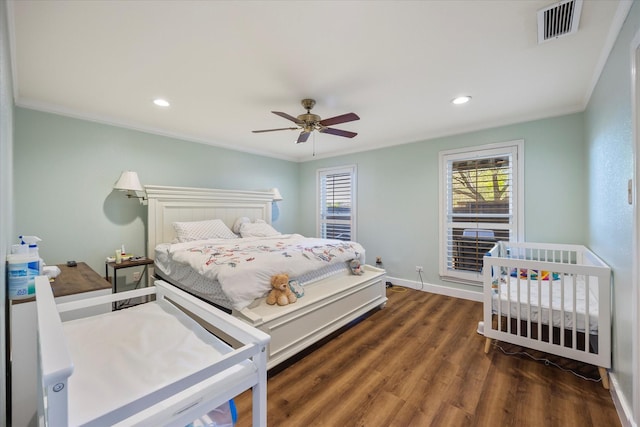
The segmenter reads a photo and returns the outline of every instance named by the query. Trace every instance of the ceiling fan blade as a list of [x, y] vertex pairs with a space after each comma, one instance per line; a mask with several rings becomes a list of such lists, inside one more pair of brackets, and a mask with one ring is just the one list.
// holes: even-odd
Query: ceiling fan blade
[[303, 126], [304, 122], [295, 117], [283, 112], [273, 111], [271, 112], [290, 121]]
[[358, 133], [338, 129], [332, 128], [323, 128], [319, 130], [319, 132], [324, 133], [332, 134], [333, 135], [351, 138], [355, 137]]
[[267, 129], [265, 130], [254, 130], [251, 132], [255, 133], [259, 133], [276, 131], [287, 130], [296, 130], [300, 128], [294, 127], [288, 127], [286, 128]]
[[347, 113], [345, 114], [326, 119], [319, 121], [320, 125], [325, 126], [329, 126], [342, 123], [358, 120], [360, 119], [358, 115], [354, 113]]
[[297, 144], [299, 143], [303, 143], [307, 141], [311, 132], [303, 131], [302, 131], [299, 136], [296, 142]]

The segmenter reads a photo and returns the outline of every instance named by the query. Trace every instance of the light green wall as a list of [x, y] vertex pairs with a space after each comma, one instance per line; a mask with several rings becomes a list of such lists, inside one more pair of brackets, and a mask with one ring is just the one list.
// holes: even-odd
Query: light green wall
[[424, 283], [444, 285], [461, 289], [479, 291], [478, 287], [469, 287], [441, 281], [438, 274], [438, 232], [439, 228], [438, 185], [438, 154], [441, 150], [524, 139], [525, 163], [525, 237], [529, 241], [586, 244], [586, 185], [583, 122], [582, 113], [562, 117], [530, 122], [355, 154], [308, 162], [301, 165], [300, 210], [302, 234], [315, 235], [315, 204], [316, 168], [357, 164], [358, 193], [357, 238], [367, 250], [368, 261], [381, 255], [389, 276], [412, 281], [419, 280], [415, 271], [416, 264], [424, 267]]
[[633, 176], [634, 162], [631, 77], [631, 41], [640, 29], [640, 5], [636, 2], [629, 13], [592, 96], [586, 114], [586, 136], [588, 151], [589, 178], [588, 227], [590, 247], [612, 267], [614, 281], [613, 288], [613, 310], [615, 314], [613, 325], [613, 371], [622, 393], [631, 404], [639, 398], [633, 395], [633, 339], [637, 325], [633, 324], [633, 241], [634, 224], [633, 207], [627, 203], [627, 183]]
[[528, 241], [586, 244], [612, 266], [614, 273], [614, 372], [624, 396], [632, 403], [632, 317], [631, 238], [633, 227], [632, 208], [626, 204], [626, 182], [632, 175], [632, 134], [630, 90], [630, 42], [640, 25], [640, 6], [634, 4], [586, 112], [463, 134], [299, 164], [21, 108], [14, 109], [14, 163], [3, 159], [2, 168], [13, 166], [15, 227], [12, 234], [34, 234], [42, 237], [41, 254], [49, 265], [72, 259], [85, 261], [98, 272], [103, 272], [104, 258], [123, 243], [134, 253], [144, 253], [146, 208], [111, 189], [123, 169], [135, 170], [145, 184], [248, 189], [279, 188], [285, 199], [277, 205], [279, 212], [274, 224], [280, 231], [315, 235], [316, 205], [316, 169], [323, 167], [357, 164], [358, 170], [358, 221], [357, 238], [367, 249], [369, 260], [382, 255], [389, 276], [409, 281], [420, 281], [413, 267], [424, 265], [424, 282], [477, 292], [478, 288], [441, 281], [438, 276], [438, 151], [448, 149], [521, 139], [525, 140], [525, 236]]
[[277, 205], [279, 211], [275, 226], [282, 231], [315, 235], [315, 172], [320, 167], [354, 164], [358, 165], [358, 240], [364, 244], [370, 257], [382, 256], [390, 276], [416, 281], [415, 264], [424, 266], [424, 282], [471, 290], [479, 289], [440, 281], [438, 273], [438, 154], [440, 150], [521, 139], [525, 139], [525, 235], [531, 241], [585, 243], [586, 176], [584, 170], [583, 115], [579, 114], [509, 126], [300, 164], [228, 150], [22, 108], [16, 110], [16, 142], [15, 152], [16, 234], [35, 234], [42, 238], [41, 255], [48, 264], [60, 263], [70, 259], [83, 260], [99, 272], [103, 270], [103, 260], [122, 244], [135, 253], [144, 253], [147, 208], [111, 189], [121, 170], [136, 170], [144, 184], [251, 189], [278, 187], [286, 199]]
[[84, 261], [101, 274], [104, 270], [104, 260], [123, 244], [135, 254], [145, 254], [146, 207], [112, 189], [122, 170], [132, 170], [137, 172], [143, 184], [254, 190], [278, 187], [285, 199], [278, 203], [274, 226], [285, 234], [298, 229], [297, 178], [298, 168], [296, 163], [224, 149], [27, 109], [17, 108], [15, 116], [15, 135], [14, 180], [16, 220], [14, 234], [36, 235], [43, 239], [39, 252], [47, 264], [58, 264], [69, 260]]

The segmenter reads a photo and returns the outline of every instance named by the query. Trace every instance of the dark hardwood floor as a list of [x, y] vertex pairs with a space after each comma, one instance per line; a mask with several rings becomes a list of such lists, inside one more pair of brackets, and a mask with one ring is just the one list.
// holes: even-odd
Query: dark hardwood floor
[[[587, 380], [523, 355], [508, 355], [494, 345], [489, 354], [484, 353], [485, 338], [476, 333], [477, 323], [482, 317], [482, 303], [432, 294], [395, 287], [387, 290], [389, 301], [386, 308], [376, 312], [277, 373], [271, 373], [268, 382], [268, 425], [273, 426], [544, 426], [616, 427], [621, 425], [609, 393], [601, 383]], [[511, 352], [524, 350], [537, 357], [545, 358], [593, 379], [600, 379], [595, 367], [498, 342], [504, 349]], [[235, 399], [239, 417], [237, 427], [251, 426], [251, 395], [249, 390]]]

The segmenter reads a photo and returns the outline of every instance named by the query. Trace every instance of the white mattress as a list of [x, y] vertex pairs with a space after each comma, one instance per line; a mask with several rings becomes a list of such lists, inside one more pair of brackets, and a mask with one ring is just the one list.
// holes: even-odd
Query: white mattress
[[[209, 366], [231, 350], [226, 344], [207, 332], [194, 321], [168, 302], [162, 300], [126, 309], [62, 323], [74, 366], [74, 371], [69, 380], [69, 425], [80, 425]], [[253, 375], [256, 369], [254, 365], [247, 361], [215, 375], [222, 380]]]
[[[176, 261], [169, 255], [169, 249], [172, 244], [164, 243], [156, 246], [155, 251], [155, 262], [156, 274], [176, 286], [205, 300], [227, 309], [231, 310], [233, 305], [222, 289], [219, 282], [208, 278], [200, 274], [188, 265], [183, 264]], [[294, 279], [303, 287], [320, 280], [346, 271], [350, 267], [345, 263], [329, 264], [321, 269], [307, 273]]]
[[[585, 292], [586, 288], [584, 276], [580, 275], [562, 275], [559, 280], [553, 280], [551, 288], [548, 281], [531, 280], [529, 285], [527, 279], [518, 278], [507, 275], [503, 275], [500, 281], [500, 292], [498, 297], [497, 289], [494, 289], [492, 307], [494, 313], [498, 313], [498, 307], [500, 314], [504, 316], [508, 314], [513, 318], [549, 325], [550, 317], [553, 326], [572, 329], [575, 323], [577, 331], [585, 332], [587, 308], [589, 320], [589, 333], [598, 333], [598, 288], [597, 277], [589, 275], [589, 291]], [[498, 298], [501, 304], [498, 306]]]

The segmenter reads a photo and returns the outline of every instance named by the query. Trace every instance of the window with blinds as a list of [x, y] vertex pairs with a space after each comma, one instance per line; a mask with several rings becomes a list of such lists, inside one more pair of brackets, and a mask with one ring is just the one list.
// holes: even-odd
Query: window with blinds
[[345, 240], [355, 240], [355, 190], [356, 166], [325, 169], [318, 170], [318, 178], [317, 182], [319, 206], [318, 225], [318, 234], [321, 238]]
[[483, 255], [494, 246], [497, 241], [520, 241], [519, 219], [521, 201], [517, 191], [521, 184], [521, 157], [518, 152], [522, 152], [522, 140], [510, 143], [499, 144], [468, 150], [454, 150], [440, 153], [441, 183], [441, 212], [440, 275], [444, 278], [474, 283], [482, 281]]

